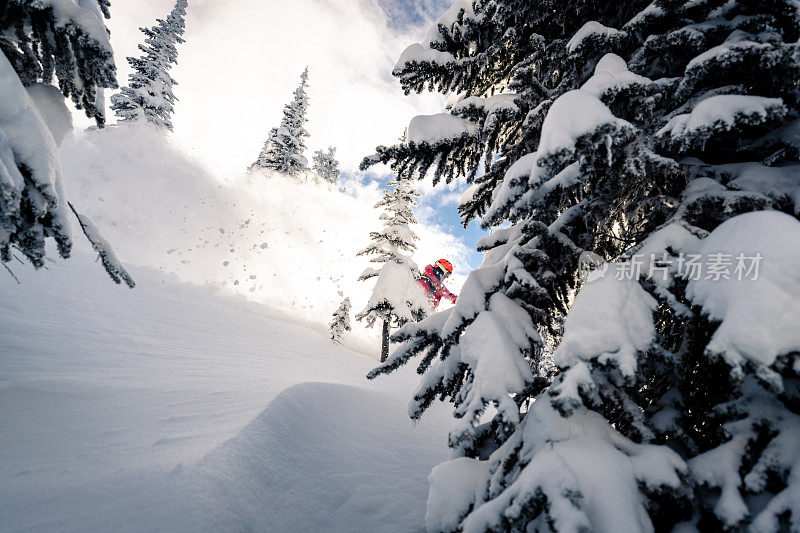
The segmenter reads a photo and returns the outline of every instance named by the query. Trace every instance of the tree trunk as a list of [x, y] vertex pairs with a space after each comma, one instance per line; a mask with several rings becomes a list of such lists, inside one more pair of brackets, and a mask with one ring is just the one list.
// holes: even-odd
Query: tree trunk
[[381, 353], [381, 357], [380, 362], [382, 363], [386, 361], [388, 357], [389, 353], [389, 324], [388, 320], [384, 320], [383, 323], [382, 338]]

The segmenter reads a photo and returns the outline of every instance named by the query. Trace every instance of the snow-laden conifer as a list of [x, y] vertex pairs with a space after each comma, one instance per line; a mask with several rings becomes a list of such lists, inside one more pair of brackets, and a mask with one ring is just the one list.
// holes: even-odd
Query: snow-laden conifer
[[304, 154], [306, 149], [305, 140], [308, 134], [304, 127], [309, 100], [306, 92], [308, 77], [307, 67], [301, 75], [301, 82], [294, 92], [294, 99], [284, 107], [280, 126], [271, 130], [261, 152], [255, 162], [250, 166], [250, 170], [269, 170], [294, 177], [308, 168], [308, 162]]
[[388, 337], [390, 328], [397, 327], [411, 321], [417, 321], [424, 317], [428, 308], [427, 299], [418, 286], [419, 270], [410, 255], [416, 247], [417, 236], [409, 227], [416, 222], [413, 211], [418, 195], [409, 179], [387, 183], [393, 189], [387, 189], [383, 197], [374, 207], [385, 209], [380, 218], [383, 222], [383, 227], [378, 231], [370, 232], [371, 243], [357, 255], [372, 255], [371, 262], [382, 264], [380, 268], [366, 268], [358, 280], [365, 280], [378, 277], [369, 300], [364, 309], [356, 315], [356, 320], [364, 320], [369, 328], [378, 320], [383, 322], [381, 360], [385, 360], [388, 355], [389, 343]]
[[321, 150], [316, 151], [313, 158], [314, 163], [313, 170], [317, 177], [324, 182], [332, 185], [336, 185], [340, 176], [339, 163], [335, 157], [336, 147], [329, 147], [327, 151]]
[[[458, 422], [449, 442], [462, 456], [438, 466], [431, 475], [427, 518], [429, 530], [645, 531], [674, 529], [782, 531], [800, 528], [798, 447], [800, 342], [794, 326], [800, 319], [797, 297], [800, 236], [800, 143], [794, 133], [799, 112], [798, 7], [789, 2], [756, 4], [740, 1], [625, 3], [532, 3], [519, 0], [457, 1], [422, 43], [407, 48], [394, 70], [407, 92], [430, 88], [460, 95], [446, 114], [414, 118], [400, 145], [379, 148], [363, 165], [386, 161], [406, 180], [432, 171], [436, 179], [466, 175], [472, 184], [459, 205], [465, 222], [480, 217], [485, 228], [508, 224], [478, 244], [485, 253], [482, 267], [469, 275], [455, 307], [399, 329], [392, 339], [403, 343], [372, 376], [394, 369], [420, 353], [422, 380], [409, 411], [416, 419], [438, 398], [451, 400]], [[581, 262], [587, 256], [608, 261], [596, 279], [582, 286]], [[762, 270], [752, 279], [759, 256]]]
[[[102, 89], [116, 87], [115, 69], [108, 31], [102, 19], [109, 16], [109, 2], [105, 0], [75, 2], [71, 0], [49, 0], [45, 2], [6, 1], [0, 9], [0, 139], [0, 261], [7, 263], [20, 254], [38, 269], [44, 265], [46, 238], [54, 238], [60, 257], [69, 258], [72, 244], [67, 217], [68, 203], [64, 191], [58, 145], [72, 128], [70, 113], [64, 104], [64, 96], [69, 97], [101, 126], [105, 120]], [[104, 240], [104, 250], [114, 255]], [[58, 90], [50, 84], [58, 83]]]
[[350, 315], [351, 303], [349, 298], [345, 297], [336, 311], [332, 314], [332, 319], [329, 325], [329, 329], [331, 334], [331, 338], [335, 343], [340, 344], [342, 343], [342, 338], [345, 332], [351, 331]]
[[138, 46], [143, 53], [139, 58], [130, 57], [126, 58], [134, 71], [129, 76], [128, 85], [121, 88], [120, 92], [111, 97], [112, 108], [120, 120], [124, 122], [136, 121], [142, 119], [155, 126], [172, 130], [173, 126], [171, 120], [177, 98], [173, 95], [173, 86], [178, 83], [170, 76], [169, 71], [177, 62], [177, 45], [184, 42], [182, 36], [185, 30], [185, 18], [188, 0], [177, 0], [172, 11], [165, 20], [159, 19], [154, 27], [140, 29], [146, 36], [145, 43]]

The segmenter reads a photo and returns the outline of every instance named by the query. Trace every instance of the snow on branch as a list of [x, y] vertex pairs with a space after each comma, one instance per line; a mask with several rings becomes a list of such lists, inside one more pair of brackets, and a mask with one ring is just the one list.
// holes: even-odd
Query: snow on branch
[[98, 252], [101, 261], [106, 271], [115, 283], [120, 284], [124, 281], [129, 288], [135, 288], [135, 282], [122, 265], [117, 258], [111, 246], [106, 239], [102, 237], [94, 223], [85, 215], [80, 215], [70, 201], [68, 205], [75, 215], [80, 225], [83, 232], [92, 245], [93, 249]]
[[627, 33], [604, 25], [596, 21], [589, 21], [583, 25], [567, 43], [567, 50], [572, 53], [584, 46], [589, 41], [596, 40], [594, 41], [608, 40], [615, 38], [627, 37]]
[[767, 123], [778, 123], [786, 117], [787, 109], [782, 99], [757, 96], [729, 94], [713, 96], [701, 101], [690, 113], [677, 115], [671, 118], [667, 124], [656, 133], [664, 143], [683, 152], [697, 146], [701, 146], [712, 137], [717, 134], [761, 126]]
[[433, 115], [423, 115], [415, 116], [411, 121], [407, 129], [405, 137], [406, 142], [419, 144], [426, 143], [433, 145], [463, 136], [474, 136], [477, 132], [477, 126], [469, 121], [453, 116], [447, 113], [440, 113]]

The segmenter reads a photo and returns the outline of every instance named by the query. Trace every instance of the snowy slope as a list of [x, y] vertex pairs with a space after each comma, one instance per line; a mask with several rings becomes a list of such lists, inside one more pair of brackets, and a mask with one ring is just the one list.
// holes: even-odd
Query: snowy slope
[[[147, 265], [178, 276], [181, 281], [218, 286], [229, 292], [318, 324], [327, 324], [344, 296], [350, 296], [355, 311], [364, 308], [374, 284], [356, 281], [364, 268], [370, 265], [369, 259], [355, 254], [369, 244], [369, 233], [381, 228], [380, 210], [373, 207], [382, 192], [358, 183], [352, 196], [327, 187], [256, 174], [223, 183], [173, 145], [169, 139], [145, 126], [112, 128], [77, 134], [61, 149], [67, 192], [79, 211], [89, 216], [113, 245], [120, 260], [127, 265]], [[455, 263], [457, 273], [447, 283], [455, 293], [465, 278], [468, 251], [463, 243], [435, 226], [415, 224], [412, 229], [420, 237], [414, 258], [421, 267], [445, 256]], [[375, 333], [354, 322], [354, 331], [344, 342], [360, 347], [379, 344]]]
[[433, 412], [413, 428], [404, 410], [417, 379], [410, 371], [368, 383], [363, 376], [375, 363], [367, 357], [332, 345], [326, 336], [254, 303], [215, 289], [179, 283], [176, 278], [145, 268], [131, 269], [138, 286], [133, 291], [113, 285], [84, 249], [71, 260], [37, 273], [17, 264], [21, 286], [9, 276], [0, 276], [0, 446], [0, 530], [251, 530], [418, 531], [423, 529], [428, 472], [446, 457], [446, 433], [451, 423], [444, 410]]

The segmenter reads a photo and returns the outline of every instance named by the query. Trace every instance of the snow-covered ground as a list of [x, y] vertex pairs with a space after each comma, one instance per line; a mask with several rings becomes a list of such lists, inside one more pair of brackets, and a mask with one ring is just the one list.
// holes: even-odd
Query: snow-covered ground
[[322, 327], [309, 327], [222, 289], [182, 283], [176, 277], [144, 267], [130, 269], [138, 285], [133, 291], [112, 284], [81, 244], [74, 258], [37, 272], [17, 264], [20, 286], [9, 276], [0, 276], [0, 513], [0, 530], [90, 531], [95, 530], [419, 531], [423, 529], [428, 475], [433, 466], [447, 458], [446, 433], [452, 422], [444, 409], [432, 411], [413, 428], [405, 407], [416, 385], [416, 376], [408, 370], [368, 383], [364, 376], [375, 360], [331, 344]]

